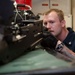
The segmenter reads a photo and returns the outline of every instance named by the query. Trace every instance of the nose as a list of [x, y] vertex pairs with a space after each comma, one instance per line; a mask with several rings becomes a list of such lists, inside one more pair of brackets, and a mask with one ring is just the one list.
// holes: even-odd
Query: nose
[[50, 23], [47, 23], [47, 24], [46, 28], [50, 29], [51, 27]]

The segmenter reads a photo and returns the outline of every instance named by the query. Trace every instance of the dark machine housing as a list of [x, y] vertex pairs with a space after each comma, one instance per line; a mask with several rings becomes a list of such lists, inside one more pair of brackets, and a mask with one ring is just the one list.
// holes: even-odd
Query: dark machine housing
[[[36, 44], [37, 44], [41, 41], [42, 37], [42, 27], [43, 23], [42, 25], [42, 20], [37, 19], [37, 15], [36, 17], [31, 10], [28, 10], [24, 12], [23, 10], [20, 10], [16, 8], [15, 9], [12, 2], [8, 0], [8, 2], [6, 2], [4, 0], [2, 0], [1, 2], [0, 0], [1, 4], [1, 7], [3, 7], [4, 1], [6, 5], [6, 6], [3, 10], [3, 8], [0, 8], [2, 11], [0, 14], [2, 18], [1, 22], [1, 26], [2, 28], [0, 29], [2, 32], [0, 35], [1, 35], [0, 38], [0, 65], [7, 63], [10, 61], [11, 61], [16, 58], [20, 56], [21, 56], [21, 55], [26, 53], [34, 48], [35, 48]], [[27, 15], [23, 15], [26, 13], [27, 13]], [[10, 7], [8, 6], [9, 4], [10, 6]], [[6, 12], [9, 11], [11, 12]], [[4, 14], [1, 13], [3, 12]]]
[[[0, 60], [1, 64], [4, 63], [6, 63], [16, 58], [29, 51], [35, 47], [37, 43], [38, 44], [42, 39], [42, 21], [38, 20], [39, 21], [35, 20], [31, 20], [33, 21], [23, 21], [22, 24], [23, 22], [22, 26], [18, 26], [21, 28], [17, 29], [18, 28], [14, 29], [11, 29], [12, 30], [10, 34], [9, 34], [4, 37], [7, 44], [7, 47], [3, 50], [0, 52]], [[10, 28], [9, 31], [10, 32]]]

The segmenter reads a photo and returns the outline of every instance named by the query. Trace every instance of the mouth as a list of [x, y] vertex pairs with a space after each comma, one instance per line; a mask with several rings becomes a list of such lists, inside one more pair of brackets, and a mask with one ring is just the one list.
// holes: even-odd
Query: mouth
[[53, 33], [54, 31], [53, 30], [49, 30], [47, 31]]

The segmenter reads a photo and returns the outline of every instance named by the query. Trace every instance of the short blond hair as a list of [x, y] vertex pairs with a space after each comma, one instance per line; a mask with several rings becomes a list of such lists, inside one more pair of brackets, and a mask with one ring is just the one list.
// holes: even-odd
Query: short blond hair
[[57, 13], [58, 16], [60, 21], [64, 20], [64, 14], [62, 10], [56, 9], [52, 9], [48, 10], [48, 11], [44, 13], [44, 15], [48, 15], [49, 13], [53, 12], [53, 11]]

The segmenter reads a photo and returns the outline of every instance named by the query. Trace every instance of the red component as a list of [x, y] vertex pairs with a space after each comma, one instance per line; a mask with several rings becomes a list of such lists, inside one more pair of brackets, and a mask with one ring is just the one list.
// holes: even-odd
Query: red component
[[52, 6], [58, 6], [58, 4], [52, 4]]
[[[17, 0], [15, 1], [19, 4], [25, 4], [30, 6], [31, 8], [32, 6], [32, 0]], [[21, 10], [27, 9], [29, 8], [24, 7], [20, 7]]]
[[42, 6], [48, 6], [48, 4], [42, 4]]

